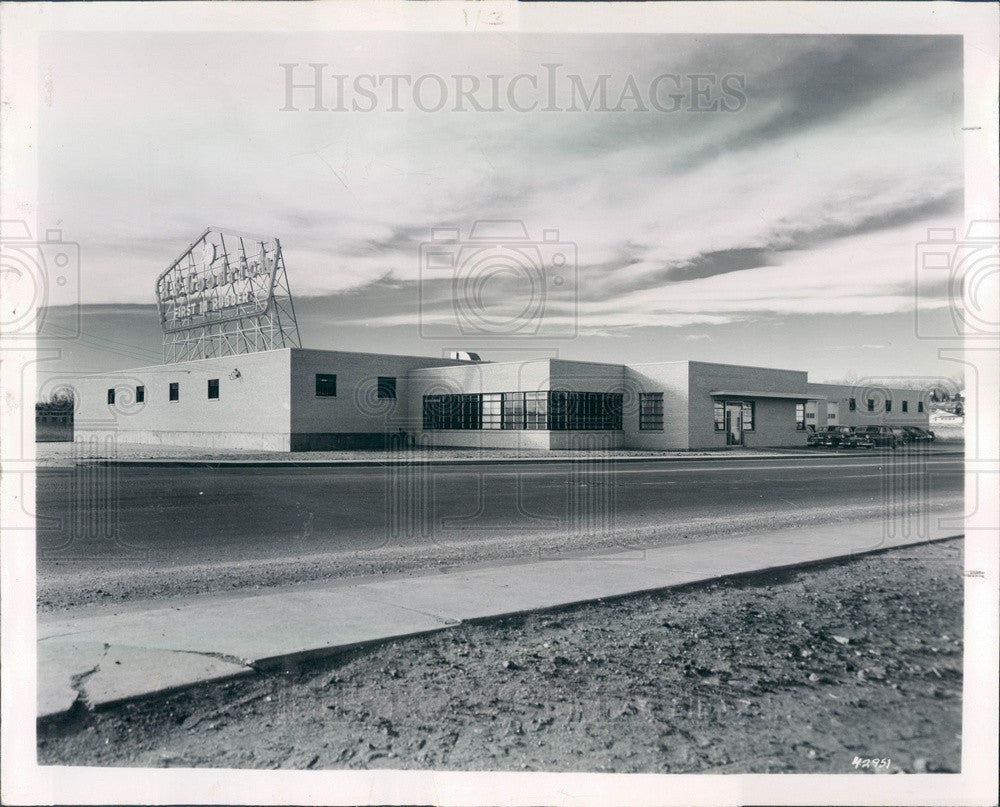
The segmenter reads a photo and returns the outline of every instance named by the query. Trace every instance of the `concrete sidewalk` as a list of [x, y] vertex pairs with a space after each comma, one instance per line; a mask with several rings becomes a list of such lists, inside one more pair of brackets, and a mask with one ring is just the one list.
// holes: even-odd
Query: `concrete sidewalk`
[[320, 588], [314, 584], [276, 591], [199, 597], [186, 602], [116, 614], [98, 611], [40, 616], [38, 628], [38, 715], [47, 718], [67, 712], [78, 703], [94, 709], [142, 696], [276, 667], [305, 658], [333, 654], [349, 647], [441, 630], [465, 621], [492, 618], [705, 581], [721, 577], [803, 564], [962, 535], [962, 515], [932, 514], [923, 530], [880, 521], [848, 522], [818, 527], [749, 534], [653, 549], [638, 549], [587, 557], [546, 560], [385, 580], [339, 581]]

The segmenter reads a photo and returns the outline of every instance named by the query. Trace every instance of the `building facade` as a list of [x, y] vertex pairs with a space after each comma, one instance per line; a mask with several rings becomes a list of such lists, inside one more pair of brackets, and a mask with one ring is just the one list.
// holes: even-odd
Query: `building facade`
[[732, 447], [803, 447], [810, 425], [928, 425], [928, 398], [922, 390], [873, 389], [810, 383], [804, 371], [685, 361], [623, 365], [547, 358], [512, 362], [492, 362], [291, 348], [159, 365], [78, 378], [74, 392], [76, 434], [111, 433], [120, 442], [281, 451], [370, 448], [399, 444], [451, 447], [565, 449], [706, 449]]

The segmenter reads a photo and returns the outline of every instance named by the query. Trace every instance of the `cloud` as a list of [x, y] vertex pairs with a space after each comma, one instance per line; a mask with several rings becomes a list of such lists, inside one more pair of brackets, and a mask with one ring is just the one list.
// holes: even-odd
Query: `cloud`
[[[906, 310], [915, 304], [913, 253], [925, 227], [960, 218], [962, 200], [961, 105], [961, 41], [953, 37], [852, 37], [517, 36], [365, 35], [328, 39], [215, 38], [211, 41], [140, 35], [130, 42], [106, 34], [56, 38], [50, 56], [54, 104], [42, 110], [42, 206], [81, 244], [83, 300], [93, 302], [149, 303], [156, 275], [210, 222], [279, 235], [299, 307], [331, 321], [394, 325], [455, 316], [452, 280], [423, 278], [419, 248], [436, 226], [459, 227], [464, 239], [478, 219], [522, 219], [535, 242], [552, 229], [576, 251], [573, 299], [557, 296], [546, 303], [546, 316], [594, 334], [654, 326], [706, 325], [809, 312], [872, 315]], [[747, 76], [748, 105], [739, 113], [376, 113], [368, 114], [280, 113], [281, 61], [322, 61], [334, 53], [343, 72], [449, 72], [518, 73], [555, 60], [588, 80], [626, 65], [643, 82], [661, 73], [738, 73]], [[516, 311], [528, 291], [512, 274], [491, 285], [492, 304]], [[930, 288], [920, 305], [944, 306], [943, 290]]]

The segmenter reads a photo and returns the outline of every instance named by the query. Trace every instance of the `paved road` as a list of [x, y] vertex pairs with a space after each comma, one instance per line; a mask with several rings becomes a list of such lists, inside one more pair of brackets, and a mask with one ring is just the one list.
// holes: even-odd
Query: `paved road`
[[228, 560], [269, 559], [344, 550], [362, 551], [383, 546], [414, 546], [436, 541], [481, 540], [493, 534], [599, 533], [695, 519], [759, 514], [778, 509], [851, 506], [926, 501], [961, 494], [962, 458], [914, 452], [875, 452], [835, 457], [665, 462], [655, 460], [604, 465], [545, 462], [504, 466], [301, 468], [120, 468], [100, 466], [39, 470], [37, 491], [39, 571], [90, 561], [113, 565], [153, 567]]

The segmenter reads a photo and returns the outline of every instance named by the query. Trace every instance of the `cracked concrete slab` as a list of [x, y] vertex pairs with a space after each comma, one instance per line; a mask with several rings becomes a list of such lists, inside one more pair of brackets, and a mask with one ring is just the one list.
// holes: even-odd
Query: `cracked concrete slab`
[[240, 664], [207, 655], [133, 647], [110, 646], [95, 642], [50, 641], [39, 642], [38, 659], [38, 717], [47, 717], [69, 711], [79, 699], [86, 708], [97, 708], [138, 697], [172, 690], [192, 684], [252, 673], [252, 669]]
[[101, 642], [83, 642], [39, 643], [37, 653], [37, 705], [39, 718], [69, 711], [80, 696], [79, 687], [97, 668], [106, 650], [106, 646]]
[[376, 603], [360, 600], [353, 588], [340, 588], [332, 591], [314, 590], [261, 594], [256, 596], [197, 601], [185, 606], [126, 614], [117, 617], [99, 616], [94, 624], [89, 619], [63, 620], [58, 631], [48, 631], [64, 638], [47, 638], [45, 643], [70, 639], [77, 642], [103, 641], [113, 645], [208, 654], [219, 654], [250, 664], [265, 666], [274, 658], [319, 651], [440, 629], [452, 624], [451, 620], [414, 610], [405, 604]]
[[111, 646], [103, 657], [98, 669], [81, 684], [83, 693], [90, 706], [97, 708], [151, 694], [166, 692], [194, 684], [253, 673], [250, 667], [208, 655], [134, 647]]

